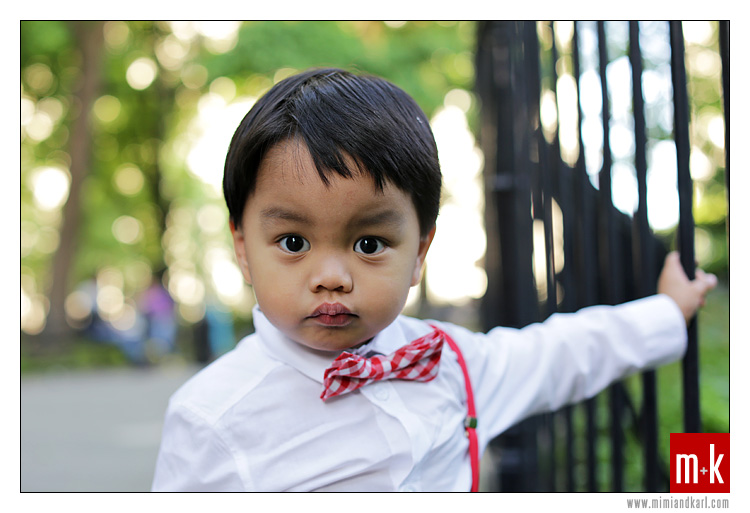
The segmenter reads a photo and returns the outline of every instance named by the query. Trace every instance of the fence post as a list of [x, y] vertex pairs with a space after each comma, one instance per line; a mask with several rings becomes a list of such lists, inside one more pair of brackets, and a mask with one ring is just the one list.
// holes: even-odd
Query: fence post
[[[524, 63], [530, 52], [538, 52], [538, 48], [528, 48], [523, 41], [524, 22], [479, 22], [477, 64], [477, 90], [482, 103], [481, 133], [480, 138], [484, 154], [486, 199], [485, 216], [487, 237], [486, 268], [489, 286], [482, 304], [482, 316], [485, 330], [497, 326], [522, 327], [537, 320], [537, 305], [532, 266], [531, 181], [528, 162], [530, 140], [533, 129], [530, 124], [529, 101]], [[501, 451], [500, 489], [512, 491], [535, 491], [537, 487], [536, 419], [530, 419], [509, 430], [491, 445]]]
[[[645, 108], [642, 90], [642, 73], [643, 69], [640, 45], [640, 34], [638, 21], [630, 21], [629, 51], [632, 74], [632, 89], [635, 142], [635, 164], [638, 187], [638, 209], [634, 216], [634, 228], [633, 233], [634, 249], [633, 256], [635, 264], [634, 268], [637, 297], [645, 297], [656, 293], [655, 244], [648, 220], [646, 143], [647, 139], [645, 117]], [[656, 387], [656, 372], [652, 370], [642, 373], [643, 399], [641, 414], [641, 422], [645, 468], [644, 484], [646, 491], [653, 492], [658, 490], [660, 485], [658, 466], [658, 427]]]
[[[577, 285], [573, 275], [574, 248], [573, 237], [575, 220], [574, 213], [577, 208], [573, 201], [573, 171], [563, 163], [559, 133], [559, 120], [551, 148], [551, 166], [555, 179], [554, 184], [557, 192], [556, 196], [560, 210], [564, 213], [562, 221], [563, 253], [564, 264], [560, 275], [555, 278], [562, 288], [562, 297], [558, 299], [554, 309], [563, 312], [571, 312], [575, 310], [575, 300], [577, 292]], [[573, 431], [574, 406], [566, 406], [562, 412], [565, 431], [565, 489], [569, 492], [575, 491], [576, 483], [574, 468], [575, 452], [575, 439]], [[554, 22], [550, 22], [551, 40], [551, 59], [549, 70], [552, 79], [551, 83], [557, 100], [558, 68], [559, 59]]]
[[[729, 21], [719, 21], [719, 35], [720, 51], [722, 63], [722, 81], [725, 130], [724, 144], [725, 148], [725, 178], [727, 198], [727, 205], [729, 205], [729, 182], [730, 178], [729, 163], [730, 140], [729, 133], [730, 102], [729, 63]], [[729, 211], [727, 211], [727, 224], [726, 228], [727, 240], [729, 236]]]
[[[693, 206], [693, 190], [689, 165], [690, 151], [689, 128], [689, 111], [684, 53], [684, 41], [681, 21], [671, 21], [670, 29], [672, 60], [671, 64], [673, 87], [674, 111], [674, 139], [677, 156], [677, 173], [680, 217], [678, 229], [678, 241], [681, 261], [687, 275], [692, 280], [695, 276], [694, 227], [692, 210]], [[698, 432], [702, 431], [700, 409], [699, 370], [697, 336], [697, 319], [693, 318], [688, 326], [688, 346], [683, 360], [684, 426], [685, 432]]]
[[[575, 22], [572, 41], [574, 75], [577, 93], [577, 125], [579, 153], [574, 173], [575, 185], [575, 230], [572, 237], [575, 250], [575, 280], [578, 284], [576, 299], [576, 306], [580, 308], [597, 304], [599, 295], [596, 279], [599, 273], [596, 251], [598, 244], [598, 235], [595, 224], [596, 220], [594, 198], [589, 194], [590, 182], [586, 168], [582, 127], [583, 116], [580, 99], [580, 57], [578, 24]], [[585, 401], [584, 406], [586, 425], [587, 488], [589, 492], [596, 492], [600, 489], [598, 483], [597, 434], [596, 424], [597, 412], [597, 400], [595, 397]]]
[[[603, 272], [602, 279], [604, 302], [613, 305], [623, 301], [619, 277], [621, 273], [619, 240], [616, 229], [614, 207], [612, 201], [611, 173], [612, 161], [609, 137], [609, 123], [610, 119], [607, 77], [608, 58], [604, 22], [599, 20], [597, 27], [599, 58], [599, 73], [601, 85], [603, 142], [602, 144], [603, 158], [602, 168], [599, 174], [602, 244], [600, 252], [600, 260]], [[622, 491], [623, 481], [623, 453], [624, 437], [622, 429], [623, 389], [621, 383], [614, 383], [610, 388], [610, 413], [612, 486], [612, 490], [616, 492]]]

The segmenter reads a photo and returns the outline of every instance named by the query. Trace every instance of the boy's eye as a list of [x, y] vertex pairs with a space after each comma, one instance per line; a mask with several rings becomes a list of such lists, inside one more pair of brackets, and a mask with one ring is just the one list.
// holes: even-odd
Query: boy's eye
[[380, 239], [373, 237], [365, 237], [356, 241], [354, 248], [355, 252], [356, 252], [368, 255], [373, 255], [381, 252], [387, 247]]
[[309, 242], [302, 237], [297, 235], [290, 235], [284, 237], [279, 240], [279, 244], [283, 250], [292, 253], [299, 253], [308, 251], [310, 248]]

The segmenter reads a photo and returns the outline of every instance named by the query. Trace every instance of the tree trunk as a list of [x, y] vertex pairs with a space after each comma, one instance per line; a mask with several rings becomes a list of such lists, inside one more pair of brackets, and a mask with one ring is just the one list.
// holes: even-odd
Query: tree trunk
[[78, 107], [71, 124], [69, 153], [71, 161], [69, 197], [62, 210], [62, 223], [60, 231], [60, 244], [53, 258], [52, 273], [49, 296], [50, 307], [43, 335], [49, 339], [64, 337], [72, 331], [65, 320], [64, 305], [69, 286], [68, 279], [75, 255], [80, 221], [80, 197], [81, 185], [90, 168], [92, 152], [92, 139], [90, 131], [90, 113], [101, 84], [101, 63], [103, 43], [102, 22], [80, 21], [71, 21], [69, 25], [81, 54], [81, 73], [78, 88], [73, 95], [73, 108]]

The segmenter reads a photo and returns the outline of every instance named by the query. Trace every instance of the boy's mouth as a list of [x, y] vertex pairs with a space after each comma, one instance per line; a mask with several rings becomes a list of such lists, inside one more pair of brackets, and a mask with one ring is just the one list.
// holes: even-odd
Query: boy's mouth
[[315, 311], [307, 317], [317, 322], [326, 326], [344, 326], [352, 322], [357, 316], [350, 311], [347, 307], [339, 303], [323, 303], [315, 309]]

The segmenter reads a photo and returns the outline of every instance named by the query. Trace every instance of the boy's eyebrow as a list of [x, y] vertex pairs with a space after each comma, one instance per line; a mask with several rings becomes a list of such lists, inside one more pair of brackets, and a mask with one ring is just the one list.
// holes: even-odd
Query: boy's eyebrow
[[[348, 226], [355, 229], [362, 229], [373, 226], [391, 225], [393, 226], [400, 225], [403, 220], [403, 215], [397, 210], [387, 209], [370, 213], [365, 213], [352, 219]], [[273, 223], [275, 221], [284, 221], [310, 225], [314, 224], [314, 221], [306, 215], [278, 206], [274, 206], [263, 209], [260, 213], [261, 220], [263, 224]]]
[[354, 219], [351, 224], [354, 228], [363, 228], [378, 225], [400, 225], [403, 220], [403, 215], [396, 210], [387, 209], [377, 212], [364, 214]]
[[310, 224], [311, 220], [307, 217], [301, 214], [279, 207], [270, 207], [261, 211], [261, 218], [264, 224], [269, 221], [278, 220], [288, 221], [306, 224]]

